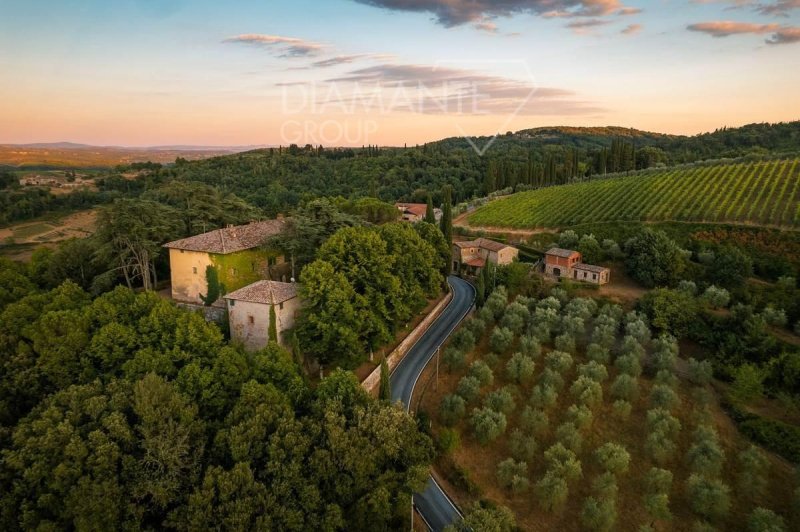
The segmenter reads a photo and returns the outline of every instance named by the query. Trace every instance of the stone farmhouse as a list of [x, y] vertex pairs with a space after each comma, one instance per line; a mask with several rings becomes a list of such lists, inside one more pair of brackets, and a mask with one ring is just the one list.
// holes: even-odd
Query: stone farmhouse
[[454, 242], [452, 248], [452, 269], [454, 273], [460, 273], [468, 275], [477, 275], [488, 262], [498, 265], [506, 265], [518, 258], [519, 250], [511, 246], [483, 238], [479, 238], [473, 241]]
[[272, 320], [274, 319], [279, 343], [286, 345], [285, 331], [293, 327], [300, 307], [297, 284], [265, 280], [261, 280], [225, 295], [224, 298], [227, 302], [231, 338], [240, 341], [248, 351], [256, 351], [265, 348], [269, 341], [269, 332]]
[[[291, 267], [280, 251], [265, 247], [270, 238], [281, 233], [285, 227], [285, 220], [277, 219], [227, 227], [165, 244], [165, 248], [169, 249], [172, 300], [191, 308], [217, 308], [217, 317], [227, 308], [231, 333], [234, 338], [242, 341], [251, 350], [265, 347], [270, 325], [270, 307], [275, 307], [279, 340], [283, 340], [283, 332], [294, 325], [294, 316], [299, 306], [296, 286], [291, 278]], [[234, 306], [237, 310], [231, 313]]]
[[[427, 204], [409, 203], [396, 203], [395, 205], [401, 213], [402, 221], [417, 222], [424, 220], [427, 212]], [[437, 222], [442, 218], [442, 210], [438, 208], [434, 208], [434, 215]]]
[[558, 278], [565, 278], [600, 285], [607, 284], [610, 280], [610, 269], [604, 267], [586, 264], [582, 263], [582, 257], [580, 253], [576, 251], [559, 248], [552, 248], [546, 252], [544, 266], [546, 274]]

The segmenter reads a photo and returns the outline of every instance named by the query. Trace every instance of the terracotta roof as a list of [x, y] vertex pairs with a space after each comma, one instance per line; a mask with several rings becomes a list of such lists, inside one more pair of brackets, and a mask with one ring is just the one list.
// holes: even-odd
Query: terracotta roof
[[163, 246], [168, 248], [219, 254], [228, 254], [257, 247], [265, 243], [268, 238], [280, 234], [285, 228], [285, 220], [268, 220], [220, 229], [168, 243]]
[[467, 266], [481, 267], [485, 266], [485, 259], [478, 257], [473, 256], [464, 261], [464, 264], [469, 265]]
[[564, 249], [560, 248], [552, 248], [546, 252], [546, 255], [551, 255], [564, 258], [569, 258], [578, 253], [577, 251]]
[[453, 242], [454, 245], [460, 248], [477, 247], [478, 247], [475, 241], [459, 241], [457, 242]]
[[427, 204], [405, 203], [396, 203], [395, 206], [399, 209], [409, 212], [417, 216], [425, 217], [427, 210]]
[[504, 244], [491, 240], [484, 238], [479, 238], [475, 240], [476, 245], [482, 248], [497, 252], [511, 246]]
[[575, 269], [587, 271], [595, 273], [601, 273], [610, 269], [601, 266], [591, 265], [582, 263], [578, 263], [573, 266], [574, 270]]
[[286, 283], [273, 281], [261, 280], [223, 296], [225, 299], [275, 305], [297, 297], [298, 291], [298, 285], [295, 283]]

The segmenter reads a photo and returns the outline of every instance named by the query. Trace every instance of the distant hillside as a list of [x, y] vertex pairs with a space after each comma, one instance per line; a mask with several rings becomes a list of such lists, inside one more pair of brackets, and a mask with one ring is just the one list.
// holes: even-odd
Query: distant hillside
[[480, 208], [468, 217], [469, 225], [517, 228], [561, 227], [587, 223], [626, 221], [672, 221], [717, 222], [764, 225], [780, 227], [800, 227], [800, 159], [787, 159], [778, 161], [712, 165], [652, 172], [545, 188], [516, 194], [490, 203]]

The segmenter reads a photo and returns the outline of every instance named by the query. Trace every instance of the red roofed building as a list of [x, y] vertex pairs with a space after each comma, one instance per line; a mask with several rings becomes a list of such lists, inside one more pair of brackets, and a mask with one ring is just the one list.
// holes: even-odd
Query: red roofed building
[[479, 238], [473, 241], [453, 242], [452, 266], [454, 273], [464, 273], [468, 275], [477, 275], [487, 262], [499, 265], [508, 265], [518, 257], [519, 250], [511, 246], [483, 238]]
[[558, 248], [552, 248], [546, 252], [544, 265], [546, 274], [559, 278], [564, 278], [601, 285], [608, 283], [610, 280], [610, 269], [603, 267], [581, 263], [582, 258], [581, 254], [577, 251]]
[[[403, 221], [414, 222], [424, 221], [427, 211], [427, 204], [411, 203], [396, 203], [395, 206], [400, 210], [402, 219]], [[441, 209], [435, 208], [434, 211], [434, 216], [437, 222], [441, 219], [442, 213]]]
[[225, 295], [224, 298], [227, 302], [229, 324], [232, 339], [239, 341], [250, 351], [256, 351], [265, 348], [269, 341], [269, 333], [272, 309], [274, 310], [275, 324], [278, 343], [286, 344], [285, 331], [293, 327], [300, 307], [297, 284], [262, 280]]

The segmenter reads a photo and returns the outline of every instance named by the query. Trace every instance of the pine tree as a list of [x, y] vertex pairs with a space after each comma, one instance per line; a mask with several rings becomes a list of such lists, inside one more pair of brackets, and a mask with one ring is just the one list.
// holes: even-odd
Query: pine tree
[[274, 305], [270, 305], [269, 326], [269, 338], [270, 342], [278, 342], [277, 324], [277, 320]]
[[380, 369], [381, 367], [380, 379], [379, 398], [381, 401], [390, 402], [391, 400], [391, 387], [389, 377], [389, 371], [387, 363], [385, 357], [381, 362]]
[[432, 197], [430, 193], [427, 196], [427, 206], [426, 211], [425, 222], [435, 225], [436, 221]]

